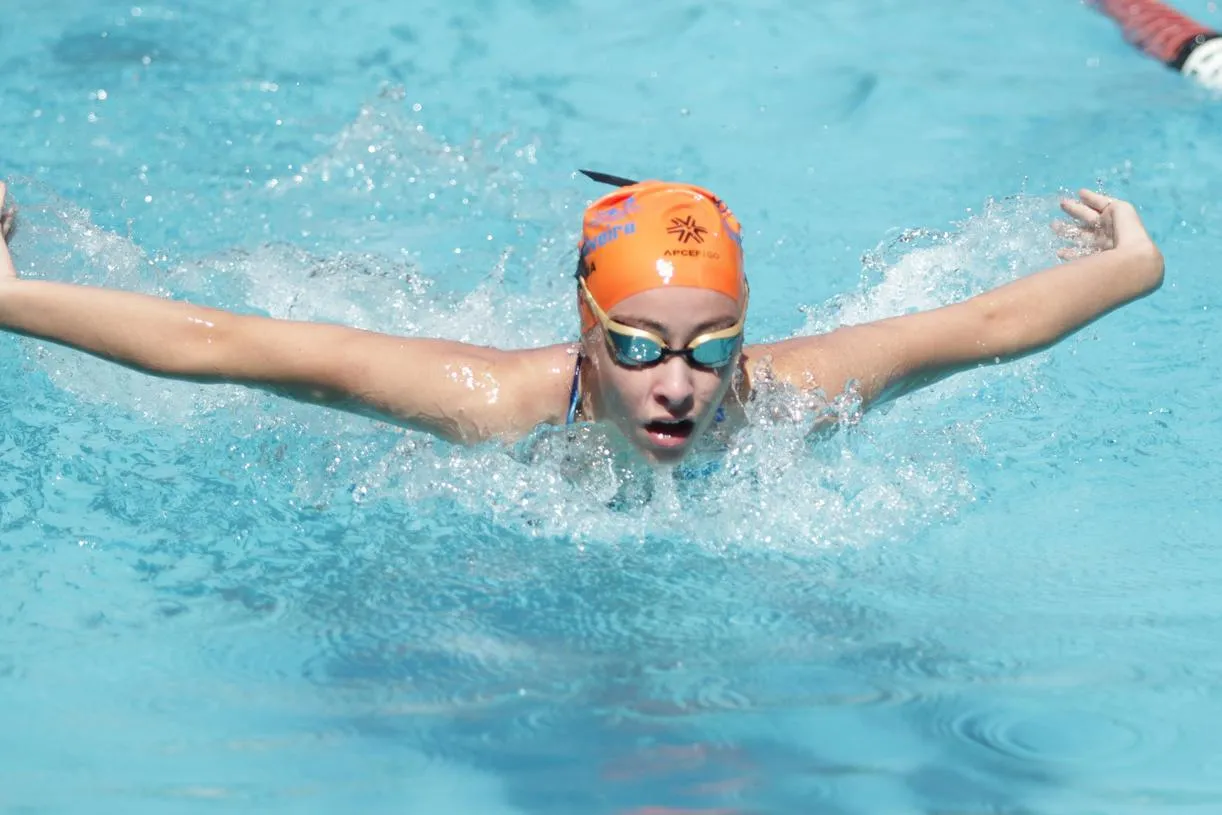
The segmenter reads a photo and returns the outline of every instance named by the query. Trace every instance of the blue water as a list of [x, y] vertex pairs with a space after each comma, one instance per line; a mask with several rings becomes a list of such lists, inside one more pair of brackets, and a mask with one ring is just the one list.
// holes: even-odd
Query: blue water
[[[624, 474], [573, 474], [560, 450], [461, 450], [369, 421], [223, 387], [201, 388], [149, 378], [42, 342], [0, 336], [0, 811], [11, 812], [782, 813], [1214, 813], [1221, 807], [1222, 554], [1218, 277], [1222, 111], [1217, 100], [1125, 46], [1113, 25], [1080, 3], [849, 0], [611, 6], [574, 0], [430, 2], [90, 3], [11, 3], [0, 18], [0, 169], [26, 213], [14, 257], [28, 276], [120, 286], [239, 310], [517, 346], [570, 339], [576, 327], [570, 274], [580, 206], [597, 192], [574, 169], [694, 179], [723, 193], [744, 222], [752, 282], [751, 340], [763, 340], [945, 303], [1056, 261], [1048, 225], [1063, 189], [1098, 185], [1135, 201], [1168, 259], [1165, 288], [1035, 358], [950, 379], [813, 444], [792, 424], [762, 410], [729, 467], [695, 483], [626, 483]], [[1217, 26], [1222, 16], [1201, 0], [1180, 7]]]

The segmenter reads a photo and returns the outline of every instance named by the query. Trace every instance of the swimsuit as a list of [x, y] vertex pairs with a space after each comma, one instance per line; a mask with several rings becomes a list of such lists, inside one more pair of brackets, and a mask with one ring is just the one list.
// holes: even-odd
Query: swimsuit
[[572, 381], [569, 406], [566, 417], [566, 424], [570, 425], [575, 423], [576, 417], [580, 411], [581, 403], [581, 368], [583, 360], [583, 355], [579, 352], [577, 358]]

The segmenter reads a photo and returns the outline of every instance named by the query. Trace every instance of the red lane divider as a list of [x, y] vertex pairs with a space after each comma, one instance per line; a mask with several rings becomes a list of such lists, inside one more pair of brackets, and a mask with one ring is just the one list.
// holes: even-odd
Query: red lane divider
[[1222, 89], [1222, 35], [1197, 22], [1186, 15], [1156, 0], [1089, 0], [1092, 4], [1119, 24], [1126, 39], [1151, 57], [1209, 87]]

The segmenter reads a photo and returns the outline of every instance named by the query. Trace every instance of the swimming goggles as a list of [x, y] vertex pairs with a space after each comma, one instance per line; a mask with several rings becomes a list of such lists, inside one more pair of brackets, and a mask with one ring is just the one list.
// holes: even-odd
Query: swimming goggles
[[656, 364], [672, 356], [683, 356], [689, 364], [707, 368], [720, 368], [730, 363], [741, 342], [746, 310], [746, 299], [739, 319], [732, 327], [698, 335], [683, 349], [670, 348], [663, 338], [648, 330], [623, 324], [611, 319], [594, 300], [583, 279], [579, 278], [580, 288], [586, 302], [600, 321], [609, 348], [618, 362], [629, 367], [644, 367]]

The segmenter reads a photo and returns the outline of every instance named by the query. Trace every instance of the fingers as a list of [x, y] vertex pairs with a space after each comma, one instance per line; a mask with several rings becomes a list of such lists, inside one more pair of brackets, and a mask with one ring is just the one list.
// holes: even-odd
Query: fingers
[[1095, 232], [1082, 230], [1076, 226], [1060, 223], [1054, 223], [1053, 228], [1055, 232], [1064, 239], [1070, 242], [1070, 246], [1059, 248], [1056, 253], [1061, 260], [1070, 260], [1099, 252], [1106, 247]]
[[1079, 189], [1079, 197], [1098, 213], [1117, 200], [1103, 194], [1086, 189]]
[[1078, 191], [1079, 200], [1067, 199], [1062, 199], [1061, 208], [1076, 219], [1088, 224], [1092, 224], [1097, 222], [1101, 213], [1109, 207], [1118, 207], [1125, 204], [1122, 200], [1083, 188]]
[[1051, 226], [1052, 230], [1060, 237], [1067, 240], [1075, 240], [1083, 236], [1084, 232], [1082, 227], [1077, 224], [1064, 221], [1052, 221]]
[[1063, 199], [1061, 202], [1061, 209], [1080, 223], [1092, 227], [1098, 223], [1100, 219], [1100, 213], [1102, 208], [1097, 209], [1087, 203], [1070, 199]]
[[1061, 260], [1070, 261], [1093, 253], [1092, 251], [1081, 247], [1070, 247], [1057, 250], [1056, 254]]
[[1073, 245], [1058, 250], [1056, 254], [1060, 259], [1068, 261], [1098, 252], [1106, 247], [1102, 212], [1113, 200], [1107, 197], [1084, 189], [1079, 191], [1079, 199], [1062, 199], [1060, 203], [1061, 209], [1072, 218], [1073, 222], [1057, 221], [1053, 222], [1052, 229], [1058, 236]]
[[1060, 208], [1074, 219], [1074, 223], [1057, 223], [1052, 226], [1057, 235], [1074, 245], [1057, 252], [1060, 258], [1068, 260], [1088, 254], [1144, 243], [1152, 243], [1134, 206], [1127, 201], [1087, 189], [1079, 189], [1077, 199], [1062, 199]]

